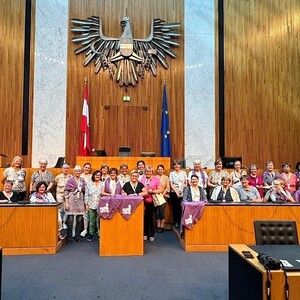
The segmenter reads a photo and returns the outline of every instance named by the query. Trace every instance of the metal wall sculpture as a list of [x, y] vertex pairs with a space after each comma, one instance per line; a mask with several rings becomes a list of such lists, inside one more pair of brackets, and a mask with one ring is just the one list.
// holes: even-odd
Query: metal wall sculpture
[[71, 19], [72, 24], [76, 27], [71, 27], [71, 31], [76, 34], [81, 34], [81, 36], [73, 38], [71, 42], [82, 44], [75, 50], [75, 54], [79, 54], [85, 52], [85, 59], [83, 65], [87, 66], [90, 62], [94, 61], [96, 75], [101, 69], [108, 72], [111, 77], [115, 77], [120, 86], [127, 86], [131, 85], [135, 86], [138, 81], [139, 77], [144, 77], [146, 71], [151, 71], [155, 77], [157, 73], [158, 62], [166, 69], [168, 69], [167, 57], [176, 58], [176, 54], [169, 48], [174, 47], [178, 47], [180, 44], [172, 39], [180, 37], [179, 31], [171, 31], [180, 27], [180, 23], [167, 23], [163, 20], [159, 19], [152, 19], [151, 34], [146, 39], [133, 39], [129, 17], [123, 17], [121, 22], [122, 34], [120, 38], [113, 38], [104, 36], [102, 32], [102, 25], [101, 18], [93, 16], [85, 20], [75, 19]]

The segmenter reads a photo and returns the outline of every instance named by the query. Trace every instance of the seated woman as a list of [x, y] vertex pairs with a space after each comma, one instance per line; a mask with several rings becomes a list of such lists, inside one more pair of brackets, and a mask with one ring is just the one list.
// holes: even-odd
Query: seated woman
[[264, 202], [270, 201], [271, 202], [296, 202], [289, 192], [284, 190], [285, 183], [284, 180], [280, 179], [276, 180], [274, 180], [274, 184], [273, 188], [269, 189], [264, 198]]
[[199, 177], [196, 175], [192, 175], [190, 181], [191, 185], [187, 186], [184, 190], [183, 195], [183, 202], [193, 202], [206, 201], [207, 199], [204, 189], [200, 186], [198, 185], [199, 183]]
[[9, 180], [6, 180], [4, 184], [4, 190], [0, 192], [0, 204], [3, 203], [7, 203], [18, 202], [19, 198], [19, 194], [16, 192], [12, 191], [13, 186], [13, 182]]
[[36, 191], [31, 194], [29, 198], [30, 202], [33, 203], [47, 203], [56, 202], [51, 192], [47, 192], [48, 185], [43, 181], [41, 181], [37, 183], [36, 187]]
[[229, 176], [225, 176], [221, 178], [221, 186], [219, 186], [215, 187], [212, 193], [211, 198], [212, 201], [233, 202], [240, 202], [240, 199], [236, 189], [230, 186], [231, 182], [231, 180]]
[[242, 165], [241, 166], [241, 161], [238, 160], [234, 162], [234, 171], [231, 172], [230, 175], [233, 187], [236, 188], [241, 185], [241, 181], [240, 180], [241, 176], [246, 175], [247, 175], [246, 171], [245, 171], [241, 169]]
[[262, 202], [262, 200], [259, 193], [257, 189], [249, 184], [249, 179], [247, 175], [243, 175], [240, 177], [241, 185], [236, 188], [239, 195], [241, 201], [260, 202]]
[[118, 172], [117, 168], [112, 167], [109, 171], [109, 177], [105, 180], [103, 189], [102, 194], [104, 196], [108, 196], [121, 195], [122, 191], [122, 187], [120, 182], [119, 182], [117, 178]]

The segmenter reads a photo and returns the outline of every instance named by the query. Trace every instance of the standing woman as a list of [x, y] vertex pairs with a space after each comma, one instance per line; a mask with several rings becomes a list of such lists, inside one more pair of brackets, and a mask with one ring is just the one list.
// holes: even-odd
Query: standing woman
[[282, 178], [285, 182], [286, 186], [285, 190], [289, 192], [292, 196], [296, 192], [297, 184], [297, 176], [291, 172], [291, 164], [289, 163], [285, 163], [282, 166], [282, 170], [284, 171], [280, 174], [280, 178]]
[[128, 173], [128, 165], [124, 163], [120, 165], [120, 173], [117, 178], [118, 178], [118, 179], [122, 186], [123, 187], [125, 183], [130, 181], [130, 175]]
[[263, 197], [263, 192], [264, 194], [263, 187], [263, 181], [262, 177], [258, 174], [258, 168], [256, 164], [251, 164], [249, 168], [250, 172], [248, 176], [249, 184], [257, 189], [259, 193], [261, 198]]
[[174, 169], [175, 170], [170, 173], [169, 177], [170, 185], [170, 199], [173, 206], [173, 221], [176, 228], [179, 228], [179, 224], [181, 223], [181, 216], [182, 212], [181, 203], [183, 196], [183, 191], [184, 189], [187, 185], [187, 175], [185, 171], [181, 170], [181, 164], [180, 160], [175, 160], [173, 164]]
[[145, 186], [147, 191], [147, 195], [144, 198], [144, 204], [145, 208], [144, 213], [144, 240], [147, 240], [149, 237], [149, 241], [153, 242], [155, 238], [156, 220], [156, 209], [153, 203], [153, 194], [161, 193], [162, 191], [160, 180], [153, 174], [154, 172], [153, 168], [150, 166], [146, 166], [145, 170], [145, 174], [140, 181]]
[[274, 170], [274, 165], [272, 161], [267, 161], [266, 165], [266, 169], [263, 173], [262, 176], [264, 184], [264, 186], [269, 187], [273, 186], [274, 180], [279, 179], [279, 173]]
[[101, 177], [101, 181], [104, 182], [108, 177], [109, 179], [109, 165], [106, 164], [102, 164], [100, 168], [101, 174], [102, 174]]
[[242, 175], [247, 175], [246, 171], [245, 171], [241, 169], [242, 165], [241, 166], [241, 161], [238, 160], [234, 162], [234, 172], [233, 170], [230, 174], [232, 185], [234, 188], [238, 188], [236, 187], [241, 186], [241, 181], [240, 179]]
[[[91, 180], [91, 164], [88, 162], [84, 164], [83, 169], [83, 173], [79, 176], [85, 180], [86, 187]], [[86, 236], [88, 232], [89, 220], [89, 214], [87, 210], [83, 217], [83, 221], [84, 229], [80, 234], [81, 237], [85, 237]]]
[[144, 160], [140, 160], [138, 161], [137, 162], [137, 169], [139, 174], [139, 178], [137, 179], [141, 180], [141, 179], [145, 174], [145, 162]]
[[56, 176], [54, 182], [55, 182], [56, 190], [56, 200], [58, 203], [62, 203], [62, 205], [60, 209], [59, 210], [59, 220], [60, 230], [65, 229], [67, 228], [66, 224], [65, 205], [64, 193], [65, 185], [67, 180], [73, 176], [69, 173], [70, 166], [68, 165], [70, 164], [64, 163], [62, 167], [62, 170], [60, 174]]
[[[170, 190], [170, 186], [169, 177], [165, 175], [164, 174], [164, 166], [161, 164], [157, 166], [157, 176], [160, 181], [163, 196], [167, 201], [170, 197], [169, 194]], [[157, 232], [161, 234], [164, 230], [165, 216], [165, 209], [166, 203], [156, 207], [156, 218]]]
[[34, 192], [36, 190], [36, 186], [39, 182], [44, 181], [47, 185], [47, 192], [50, 191], [54, 183], [54, 177], [51, 171], [47, 170], [47, 166], [48, 162], [46, 159], [40, 159], [39, 162], [39, 170], [33, 173], [31, 177], [30, 188], [30, 193]]
[[4, 184], [6, 180], [7, 180], [11, 181], [13, 185], [11, 190], [19, 194], [19, 196], [20, 200], [24, 200], [26, 197], [26, 186], [25, 184], [26, 172], [22, 167], [22, 158], [18, 156], [17, 156], [12, 160], [11, 167], [8, 168], [4, 170], [2, 179], [1, 180], [2, 184]]
[[223, 161], [219, 158], [214, 162], [215, 168], [215, 170], [211, 171], [208, 177], [208, 184], [207, 184], [210, 189], [210, 191], [209, 195], [211, 195], [215, 187], [221, 186], [221, 179], [224, 177], [229, 177], [229, 173], [227, 171], [223, 170]]
[[76, 165], [74, 168], [74, 176], [66, 181], [65, 192], [65, 202], [66, 200], [65, 206], [67, 218], [67, 244], [71, 244], [73, 225], [74, 219], [76, 216], [76, 223], [74, 240], [77, 242], [81, 242], [80, 236], [80, 232], [83, 224], [83, 216], [85, 213], [84, 195], [85, 193], [85, 183], [84, 179], [80, 177], [82, 170], [80, 166]]
[[121, 195], [122, 191], [122, 187], [120, 182], [119, 182], [117, 178], [118, 172], [117, 168], [114, 167], [109, 170], [109, 177], [105, 180], [104, 184], [104, 188], [102, 194], [104, 196], [108, 196]]
[[99, 232], [99, 217], [97, 211], [98, 205], [101, 195], [103, 187], [103, 184], [101, 180], [101, 170], [97, 170], [93, 172], [91, 179], [87, 185], [85, 193], [85, 200], [86, 210], [88, 211], [90, 223], [89, 232], [89, 234], [87, 238], [87, 242], [91, 242], [94, 238], [94, 234]]

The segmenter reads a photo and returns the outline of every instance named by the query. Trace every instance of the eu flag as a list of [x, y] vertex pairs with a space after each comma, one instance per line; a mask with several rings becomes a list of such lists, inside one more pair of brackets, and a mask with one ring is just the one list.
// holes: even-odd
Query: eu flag
[[161, 129], [161, 157], [170, 157], [171, 155], [171, 151], [170, 134], [169, 123], [168, 106], [167, 102], [166, 85], [164, 85], [163, 96], [162, 114]]

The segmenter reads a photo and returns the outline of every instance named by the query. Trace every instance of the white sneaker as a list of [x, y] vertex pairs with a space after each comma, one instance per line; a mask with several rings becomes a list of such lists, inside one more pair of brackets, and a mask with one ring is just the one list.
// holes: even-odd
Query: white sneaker
[[80, 234], [81, 237], [85, 237], [87, 234], [87, 230], [83, 230]]
[[67, 229], [67, 225], [65, 223], [62, 225], [62, 229]]
[[145, 242], [148, 238], [147, 237], [147, 236], [144, 236], [143, 240], [144, 239]]
[[152, 242], [156, 239], [154, 237], [150, 237], [149, 240], [151, 242]]

